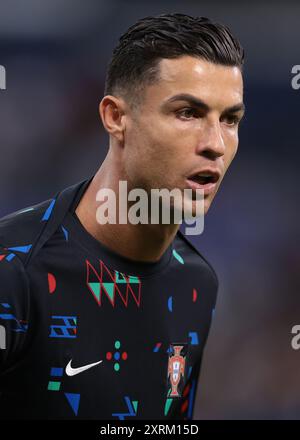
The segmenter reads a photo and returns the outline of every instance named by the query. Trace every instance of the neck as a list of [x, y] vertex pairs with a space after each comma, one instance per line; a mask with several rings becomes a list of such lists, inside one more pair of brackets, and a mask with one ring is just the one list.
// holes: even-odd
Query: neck
[[140, 224], [135, 225], [128, 222], [125, 224], [118, 224], [118, 214], [116, 220], [116, 224], [111, 223], [101, 224], [97, 222], [96, 213], [99, 203], [96, 199], [97, 192], [102, 188], [109, 188], [113, 190], [116, 195], [118, 205], [119, 187], [119, 180], [126, 180], [116, 168], [115, 161], [111, 160], [109, 153], [90, 184], [78, 205], [75, 212], [85, 229], [97, 240], [115, 252], [130, 259], [137, 261], [151, 262], [155, 262], [159, 260], [173, 240], [179, 228], [178, 224]]

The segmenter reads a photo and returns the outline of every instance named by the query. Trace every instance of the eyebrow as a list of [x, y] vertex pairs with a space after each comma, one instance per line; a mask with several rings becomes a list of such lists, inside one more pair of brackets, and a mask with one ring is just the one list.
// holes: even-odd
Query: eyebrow
[[[178, 94], [173, 96], [165, 101], [165, 103], [169, 103], [180, 100], [181, 101], [185, 101], [203, 110], [209, 112], [210, 108], [207, 104], [200, 99], [195, 97], [195, 96], [188, 94], [184, 93], [182, 94]], [[245, 106], [243, 102], [234, 105], [230, 107], [225, 108], [223, 112], [221, 113], [235, 113], [241, 111], [245, 112]]]

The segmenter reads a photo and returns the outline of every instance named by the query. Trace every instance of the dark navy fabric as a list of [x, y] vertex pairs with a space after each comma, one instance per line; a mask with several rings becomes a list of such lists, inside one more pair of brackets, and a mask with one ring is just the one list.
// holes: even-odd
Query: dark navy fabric
[[154, 263], [136, 262], [117, 254], [103, 245], [85, 230], [74, 212], [91, 178], [61, 191], [52, 198], [34, 206], [0, 219], [0, 419], [97, 419], [121, 420], [136, 419], [187, 420], [193, 418], [194, 405], [203, 352], [208, 335], [217, 295], [218, 280], [212, 267], [180, 231], [159, 261]]

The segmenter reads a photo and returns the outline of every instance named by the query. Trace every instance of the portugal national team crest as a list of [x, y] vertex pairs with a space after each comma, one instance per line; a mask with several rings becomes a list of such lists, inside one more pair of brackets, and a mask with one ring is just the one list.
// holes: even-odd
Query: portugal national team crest
[[167, 396], [170, 398], [176, 397], [180, 397], [184, 386], [185, 378], [185, 372], [186, 360], [188, 344], [180, 343], [172, 343], [170, 345], [168, 365], [168, 382], [171, 386], [171, 393]]

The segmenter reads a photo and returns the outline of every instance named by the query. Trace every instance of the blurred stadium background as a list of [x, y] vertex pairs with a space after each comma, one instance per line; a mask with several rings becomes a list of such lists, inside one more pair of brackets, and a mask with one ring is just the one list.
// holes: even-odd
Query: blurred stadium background
[[195, 409], [195, 419], [300, 419], [300, 353], [291, 349], [291, 327], [300, 323], [299, 230], [299, 129], [300, 92], [291, 88], [291, 67], [300, 63], [299, 52], [300, 30], [299, 25], [300, 5], [293, 2], [269, 2], [177, 1], [89, 0], [85, 2], [77, 0], [28, 0], [24, 2], [12, 0], [0, 2], [0, 63], [7, 68], [7, 91], [0, 91], [0, 216], [51, 197], [59, 190], [94, 174], [107, 152], [108, 138], [98, 118], [98, 104], [103, 95], [105, 70], [118, 37], [139, 18], [166, 12], [179, 12], [191, 15], [202, 15], [227, 24], [240, 39], [246, 51], [245, 88], [246, 117], [241, 127], [239, 151], [206, 218], [204, 234], [192, 239], [199, 249], [215, 267], [221, 282], [216, 311], [204, 356]]

